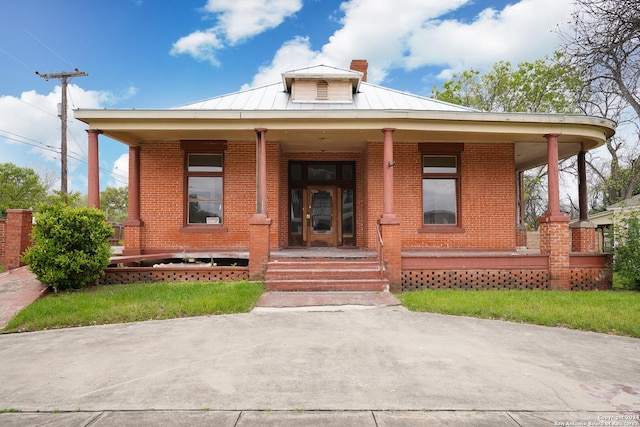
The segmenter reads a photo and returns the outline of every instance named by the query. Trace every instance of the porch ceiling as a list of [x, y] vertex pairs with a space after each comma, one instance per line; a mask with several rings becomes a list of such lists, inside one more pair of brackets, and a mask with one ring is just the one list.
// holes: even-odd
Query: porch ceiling
[[383, 142], [382, 128], [396, 128], [393, 136], [395, 144], [422, 142], [445, 143], [449, 142], [514, 144], [516, 170], [522, 170], [545, 164], [547, 159], [545, 134], [554, 133], [559, 134], [559, 158], [566, 158], [577, 154], [581, 149], [590, 150], [603, 144], [614, 133], [614, 124], [608, 120], [581, 116], [577, 116], [442, 112], [378, 112], [350, 114], [325, 112], [319, 113], [309, 112], [293, 115], [289, 112], [272, 112], [262, 113], [174, 110], [76, 110], [76, 118], [89, 124], [92, 129], [99, 129], [106, 136], [131, 146], [148, 143], [186, 139], [217, 139], [230, 141], [256, 141], [255, 128], [267, 128], [267, 143], [277, 142], [283, 152], [362, 152], [369, 141]]

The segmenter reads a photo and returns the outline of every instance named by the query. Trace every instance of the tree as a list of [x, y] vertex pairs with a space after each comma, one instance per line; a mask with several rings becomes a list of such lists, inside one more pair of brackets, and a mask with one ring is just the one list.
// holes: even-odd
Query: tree
[[117, 188], [113, 187], [107, 187], [100, 195], [100, 204], [101, 208], [106, 214], [107, 220], [117, 222], [121, 222], [127, 219], [128, 215], [128, 188], [126, 187]]
[[609, 176], [601, 173], [604, 204], [610, 204], [630, 197], [640, 183], [640, 166], [638, 146], [638, 127], [640, 123], [640, 93], [638, 89], [640, 85], [640, 3], [636, 0], [575, 0], [576, 7], [570, 29], [562, 33], [562, 50], [572, 65], [581, 71], [585, 82], [584, 98], [582, 102], [584, 112], [612, 119], [618, 123], [619, 133], [628, 133], [632, 136], [615, 137], [607, 142], [607, 149], [611, 159], [608, 167], [603, 169], [603, 162], [599, 161], [592, 162], [594, 173], [600, 173], [604, 169]]
[[2, 163], [0, 166], [0, 217], [6, 217], [6, 209], [28, 209], [33, 208], [46, 197], [46, 187], [42, 184], [38, 175], [33, 169], [19, 167], [11, 163]]
[[[584, 87], [579, 70], [570, 65], [563, 54], [555, 52], [554, 57], [520, 63], [515, 69], [509, 62], [501, 61], [495, 64], [488, 72], [483, 74], [479, 70], [471, 69], [454, 75], [452, 80], [445, 82], [440, 90], [434, 86], [432, 93], [433, 98], [485, 111], [496, 112], [559, 113], [578, 113]], [[526, 172], [524, 178], [525, 208], [525, 221], [530, 229], [536, 229], [538, 218], [545, 212], [547, 203], [543, 179], [547, 174], [547, 167], [538, 167]]]
[[579, 101], [583, 86], [579, 73], [576, 68], [570, 66], [562, 53], [556, 53], [553, 57], [521, 63], [514, 69], [510, 62], [501, 61], [494, 64], [491, 70], [484, 74], [477, 70], [471, 69], [458, 74], [454, 74], [452, 80], [444, 83], [441, 90], [435, 86], [432, 90], [432, 98], [485, 111], [494, 112], [560, 113], [574, 113], [579, 111]]
[[24, 261], [42, 284], [53, 288], [54, 291], [80, 288], [101, 276], [110, 260], [111, 250], [108, 239], [113, 233], [113, 229], [105, 220], [104, 213], [100, 210], [83, 207], [71, 207], [59, 202], [50, 205], [40, 204], [35, 215], [36, 224], [32, 234], [34, 245], [27, 249], [23, 257]]
[[622, 275], [627, 287], [634, 290], [640, 290], [640, 214], [636, 211], [623, 211], [614, 221], [614, 230], [615, 242], [612, 250], [614, 257], [613, 269]]

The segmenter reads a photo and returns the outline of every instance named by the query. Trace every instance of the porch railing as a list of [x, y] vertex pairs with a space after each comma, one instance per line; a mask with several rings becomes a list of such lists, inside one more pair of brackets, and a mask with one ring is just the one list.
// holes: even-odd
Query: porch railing
[[384, 244], [381, 231], [381, 226], [379, 223], [376, 228], [377, 234], [377, 248], [379, 263], [380, 278], [384, 280]]

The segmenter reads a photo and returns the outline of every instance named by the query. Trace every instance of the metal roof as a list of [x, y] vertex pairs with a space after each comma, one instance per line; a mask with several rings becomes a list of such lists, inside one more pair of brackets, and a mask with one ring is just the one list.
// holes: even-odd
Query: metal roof
[[[268, 85], [211, 98], [177, 107], [177, 109], [200, 110], [255, 111], [336, 110], [373, 110], [386, 111], [390, 110], [413, 111], [446, 111], [471, 112], [476, 110], [432, 99], [371, 84], [361, 81], [362, 73], [354, 71], [321, 65], [287, 72], [282, 74], [283, 81]], [[338, 102], [329, 100], [312, 102], [306, 101], [292, 101], [290, 94], [291, 81], [296, 78], [341, 79], [347, 79], [351, 80], [355, 90], [352, 102], [342, 101]]]

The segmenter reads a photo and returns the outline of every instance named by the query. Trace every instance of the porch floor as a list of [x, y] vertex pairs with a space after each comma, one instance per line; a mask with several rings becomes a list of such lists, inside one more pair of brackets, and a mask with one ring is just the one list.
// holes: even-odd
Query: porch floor
[[270, 256], [272, 258], [376, 258], [379, 254], [375, 251], [362, 248], [350, 248], [328, 247], [310, 247], [308, 248], [288, 248], [271, 251]]

